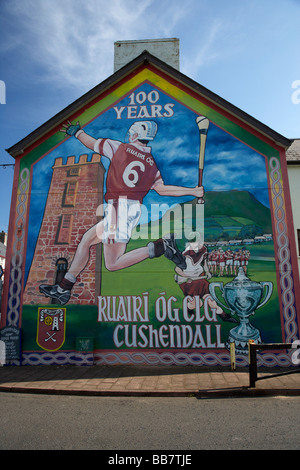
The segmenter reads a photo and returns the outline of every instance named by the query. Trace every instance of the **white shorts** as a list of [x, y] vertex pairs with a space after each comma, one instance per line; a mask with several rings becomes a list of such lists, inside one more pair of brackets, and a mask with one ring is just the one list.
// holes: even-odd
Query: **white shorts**
[[109, 200], [105, 209], [104, 216], [104, 230], [102, 240], [103, 243], [128, 243], [131, 237], [132, 231], [138, 223], [141, 213], [141, 206], [139, 201], [127, 199], [128, 198], [119, 198], [117, 201]]

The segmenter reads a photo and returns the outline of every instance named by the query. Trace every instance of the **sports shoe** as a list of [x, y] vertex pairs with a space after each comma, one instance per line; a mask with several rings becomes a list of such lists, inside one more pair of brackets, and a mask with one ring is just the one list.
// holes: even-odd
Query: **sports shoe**
[[163, 237], [164, 249], [164, 256], [168, 259], [175, 263], [179, 268], [183, 270], [187, 267], [185, 258], [182, 254], [178, 249], [175, 241], [175, 237], [173, 233]]
[[65, 305], [69, 300], [71, 296], [71, 291], [69, 290], [64, 290], [60, 288], [61, 292], [59, 292], [58, 288], [60, 287], [57, 285], [47, 285], [43, 284], [39, 286], [39, 288], [40, 292], [44, 294], [46, 297], [50, 297], [54, 299], [57, 299], [58, 301], [61, 305]]

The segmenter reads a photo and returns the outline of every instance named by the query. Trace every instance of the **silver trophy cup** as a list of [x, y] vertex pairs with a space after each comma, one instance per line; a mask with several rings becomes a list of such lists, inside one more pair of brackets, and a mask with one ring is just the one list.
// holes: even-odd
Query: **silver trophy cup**
[[[236, 314], [239, 318], [240, 322], [237, 326], [230, 330], [226, 347], [230, 349], [230, 343], [235, 342], [236, 353], [248, 354], [248, 341], [253, 339], [256, 344], [262, 343], [259, 330], [252, 325], [249, 320], [250, 316], [255, 314], [255, 311], [265, 305], [272, 295], [273, 286], [271, 282], [255, 282], [250, 280], [245, 274], [243, 268], [239, 267], [238, 276], [224, 286], [222, 282], [215, 282], [211, 283], [209, 288], [211, 297], [220, 305], [225, 309], [229, 309], [233, 315]], [[225, 304], [216, 296], [216, 287], [220, 289], [222, 297], [226, 304]]]

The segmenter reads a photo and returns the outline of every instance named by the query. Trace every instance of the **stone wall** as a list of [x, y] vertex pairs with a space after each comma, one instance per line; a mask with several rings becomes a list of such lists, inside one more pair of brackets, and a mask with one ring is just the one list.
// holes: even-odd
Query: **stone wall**
[[[53, 167], [53, 174], [44, 214], [37, 241], [33, 258], [24, 292], [23, 304], [50, 304], [52, 299], [48, 299], [39, 293], [39, 285], [43, 283], [54, 284], [57, 279], [58, 264], [64, 260], [65, 265], [70, 265], [80, 239], [87, 230], [99, 220], [96, 214], [98, 206], [103, 203], [103, 181], [104, 169], [100, 161], [100, 155], [94, 153], [90, 161], [86, 154], [79, 156], [79, 161], [75, 164], [75, 156], [69, 157], [64, 165], [62, 158], [57, 158]], [[83, 304], [96, 304], [96, 297], [100, 294], [101, 272], [101, 245], [91, 247], [89, 263], [86, 268], [79, 276], [78, 281], [73, 290], [73, 294], [70, 303]]]

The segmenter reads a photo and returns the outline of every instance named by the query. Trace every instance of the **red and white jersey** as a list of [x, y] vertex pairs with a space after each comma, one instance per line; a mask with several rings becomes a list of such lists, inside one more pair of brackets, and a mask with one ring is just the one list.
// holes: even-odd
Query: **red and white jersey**
[[230, 260], [233, 259], [234, 255], [232, 251], [230, 250], [226, 250], [225, 255], [226, 260]]
[[197, 251], [196, 251], [188, 247], [184, 250], [183, 255], [190, 258], [194, 265], [198, 263], [202, 263], [204, 260], [208, 258], [208, 251], [206, 247], [207, 246], [203, 246]]
[[152, 155], [150, 147], [124, 143], [109, 139], [98, 139], [95, 144], [94, 149], [99, 154], [108, 158], [111, 160], [107, 175], [105, 201], [112, 199], [116, 200], [122, 197], [141, 202], [150, 189], [154, 189], [157, 184], [163, 182], [159, 171]]
[[197, 252], [189, 247], [187, 247], [183, 253], [186, 259], [186, 263], [187, 267], [183, 272], [186, 277], [190, 277], [191, 279], [199, 277], [204, 272], [203, 265], [204, 261], [208, 258], [208, 252], [206, 246], [202, 246]]
[[218, 261], [219, 257], [219, 254], [218, 253], [213, 251], [212, 253], [211, 251], [211, 260], [215, 262]]

